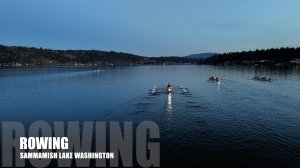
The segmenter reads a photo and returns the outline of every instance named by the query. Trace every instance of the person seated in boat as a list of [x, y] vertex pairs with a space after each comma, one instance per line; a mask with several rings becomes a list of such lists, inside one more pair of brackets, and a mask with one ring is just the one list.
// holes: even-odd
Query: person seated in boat
[[256, 76], [252, 79], [256, 80], [265, 81], [270, 81], [271, 79], [272, 78], [268, 78], [263, 76]]
[[172, 86], [168, 83], [167, 87], [167, 91], [168, 93], [172, 93]]
[[210, 80], [216, 80], [216, 77], [214, 76], [209, 77]]
[[221, 78], [214, 76], [210, 76], [209, 79], [210, 80], [219, 82]]

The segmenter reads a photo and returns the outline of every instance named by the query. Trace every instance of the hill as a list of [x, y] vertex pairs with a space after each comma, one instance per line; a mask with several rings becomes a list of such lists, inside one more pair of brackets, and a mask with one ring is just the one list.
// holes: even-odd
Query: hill
[[111, 51], [89, 50], [56, 50], [40, 48], [29, 47], [9, 46], [0, 45], [0, 66], [4, 67], [15, 66], [58, 66], [62, 65], [79, 66], [87, 66], [94, 65], [98, 66], [113, 65], [141, 65], [164, 64], [179, 64], [194, 63], [195, 61], [191, 59], [184, 58], [178, 57], [145, 57], [127, 53]]
[[201, 53], [197, 54], [192, 54], [187, 56], [183, 56], [186, 58], [199, 59], [203, 59], [211, 57], [218, 54], [219, 53]]

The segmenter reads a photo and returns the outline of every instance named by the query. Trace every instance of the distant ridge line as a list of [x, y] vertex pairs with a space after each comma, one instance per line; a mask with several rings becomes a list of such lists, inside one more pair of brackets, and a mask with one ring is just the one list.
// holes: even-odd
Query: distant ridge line
[[219, 53], [200, 53], [198, 54], [191, 54], [187, 56], [183, 56], [186, 58], [199, 59], [205, 59], [216, 55]]

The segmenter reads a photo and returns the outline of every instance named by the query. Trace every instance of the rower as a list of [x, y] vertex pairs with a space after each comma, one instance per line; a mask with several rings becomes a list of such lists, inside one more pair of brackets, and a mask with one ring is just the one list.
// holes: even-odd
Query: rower
[[168, 82], [167, 89], [168, 94], [172, 93], [172, 87]]

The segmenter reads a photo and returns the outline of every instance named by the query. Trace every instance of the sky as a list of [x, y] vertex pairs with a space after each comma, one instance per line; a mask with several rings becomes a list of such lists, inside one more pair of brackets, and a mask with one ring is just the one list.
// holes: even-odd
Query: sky
[[187, 0], [100, 0], [28, 0], [24, 1], [16, 0], [0, 0], [0, 44], [5, 45], [28, 46], [56, 49], [89, 49], [126, 52], [146, 56], [183, 56], [191, 54], [207, 52], [216, 52], [220, 53], [237, 51], [284, 47], [300, 47], [300, 0]]

